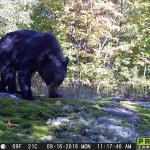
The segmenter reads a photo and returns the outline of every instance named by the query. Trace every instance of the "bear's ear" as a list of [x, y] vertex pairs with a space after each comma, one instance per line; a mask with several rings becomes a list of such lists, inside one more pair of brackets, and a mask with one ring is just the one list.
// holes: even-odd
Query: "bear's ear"
[[65, 57], [64, 64], [67, 66], [69, 62], [69, 58], [67, 57]]

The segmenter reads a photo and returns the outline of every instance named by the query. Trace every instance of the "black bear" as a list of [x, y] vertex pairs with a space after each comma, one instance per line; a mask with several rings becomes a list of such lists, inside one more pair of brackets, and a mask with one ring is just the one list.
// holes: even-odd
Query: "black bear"
[[57, 93], [57, 90], [58, 86], [62, 83], [66, 75], [67, 71], [67, 65], [69, 60], [62, 55], [62, 52], [56, 38], [50, 33], [44, 32], [40, 32], [33, 30], [20, 30], [12, 32], [6, 34], [0, 41], [0, 68], [1, 78], [0, 87], [0, 91], [6, 91], [6, 86], [8, 86], [8, 92], [12, 93], [16, 93], [17, 92], [16, 83], [16, 70], [18, 73], [18, 79], [21, 91], [21, 93], [24, 99], [33, 99], [31, 89], [31, 78], [34, 72], [38, 71], [39, 74], [42, 78], [48, 87], [49, 91], [49, 96], [52, 97], [57, 97], [61, 96]]

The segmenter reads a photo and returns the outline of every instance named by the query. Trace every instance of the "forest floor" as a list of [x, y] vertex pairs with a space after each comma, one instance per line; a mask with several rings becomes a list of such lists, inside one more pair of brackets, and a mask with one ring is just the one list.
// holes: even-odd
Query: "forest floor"
[[91, 143], [124, 142], [128, 142], [135, 143], [138, 136], [150, 136], [150, 102], [136, 102], [126, 101], [110, 98], [99, 98], [94, 100], [89, 101], [76, 99], [52, 99], [43, 97], [39, 98], [35, 101], [28, 101], [14, 98], [13, 96], [9, 97], [6, 95], [0, 98], [0, 143], [8, 142], [17, 143], [23, 142], [26, 143], [37, 142], [41, 143], [45, 142], [58, 143], [86, 143], [90, 142]]

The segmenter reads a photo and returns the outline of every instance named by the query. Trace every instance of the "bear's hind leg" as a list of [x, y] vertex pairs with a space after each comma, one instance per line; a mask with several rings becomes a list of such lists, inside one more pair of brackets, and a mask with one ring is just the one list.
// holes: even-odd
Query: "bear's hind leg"
[[6, 89], [6, 82], [2, 73], [1, 72], [1, 76], [0, 87], [0, 92], [7, 92]]
[[21, 92], [22, 95], [24, 99], [29, 100], [33, 100], [31, 89], [31, 79], [32, 73], [28, 70], [20, 70], [18, 73], [18, 81], [20, 86]]
[[6, 83], [6, 84], [8, 87], [8, 92], [11, 93], [17, 93], [16, 80], [16, 72], [14, 68], [12, 67], [7, 67], [9, 68], [5, 69], [4, 74], [4, 79]]

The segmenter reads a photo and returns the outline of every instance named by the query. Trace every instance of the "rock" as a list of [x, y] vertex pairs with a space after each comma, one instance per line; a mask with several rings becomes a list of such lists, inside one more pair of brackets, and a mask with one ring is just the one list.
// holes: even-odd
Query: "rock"
[[13, 94], [0, 92], [0, 97], [4, 97], [16, 99], [20, 99], [18, 94]]
[[77, 107], [69, 105], [66, 105], [63, 107], [64, 111], [72, 113], [70, 112], [78, 112], [79, 110]]
[[59, 126], [64, 123], [68, 123], [70, 120], [68, 118], [62, 117], [58, 117], [55, 119], [47, 119], [49, 120], [45, 123], [50, 124], [55, 126]]
[[45, 136], [40, 139], [40, 140], [45, 141], [50, 141], [54, 138], [50, 135], [46, 136]]
[[114, 97], [113, 96], [112, 101], [116, 102], [120, 102], [120, 98], [118, 97]]
[[143, 102], [139, 101], [135, 102], [129, 101], [126, 101], [122, 102], [122, 103], [130, 105], [134, 105], [138, 106], [149, 107], [150, 109], [150, 102]]
[[138, 114], [134, 111], [130, 109], [120, 106], [112, 104], [110, 104], [105, 106], [100, 110], [102, 110], [110, 114], [111, 115], [124, 119], [129, 121], [130, 122], [139, 122], [141, 120]]

